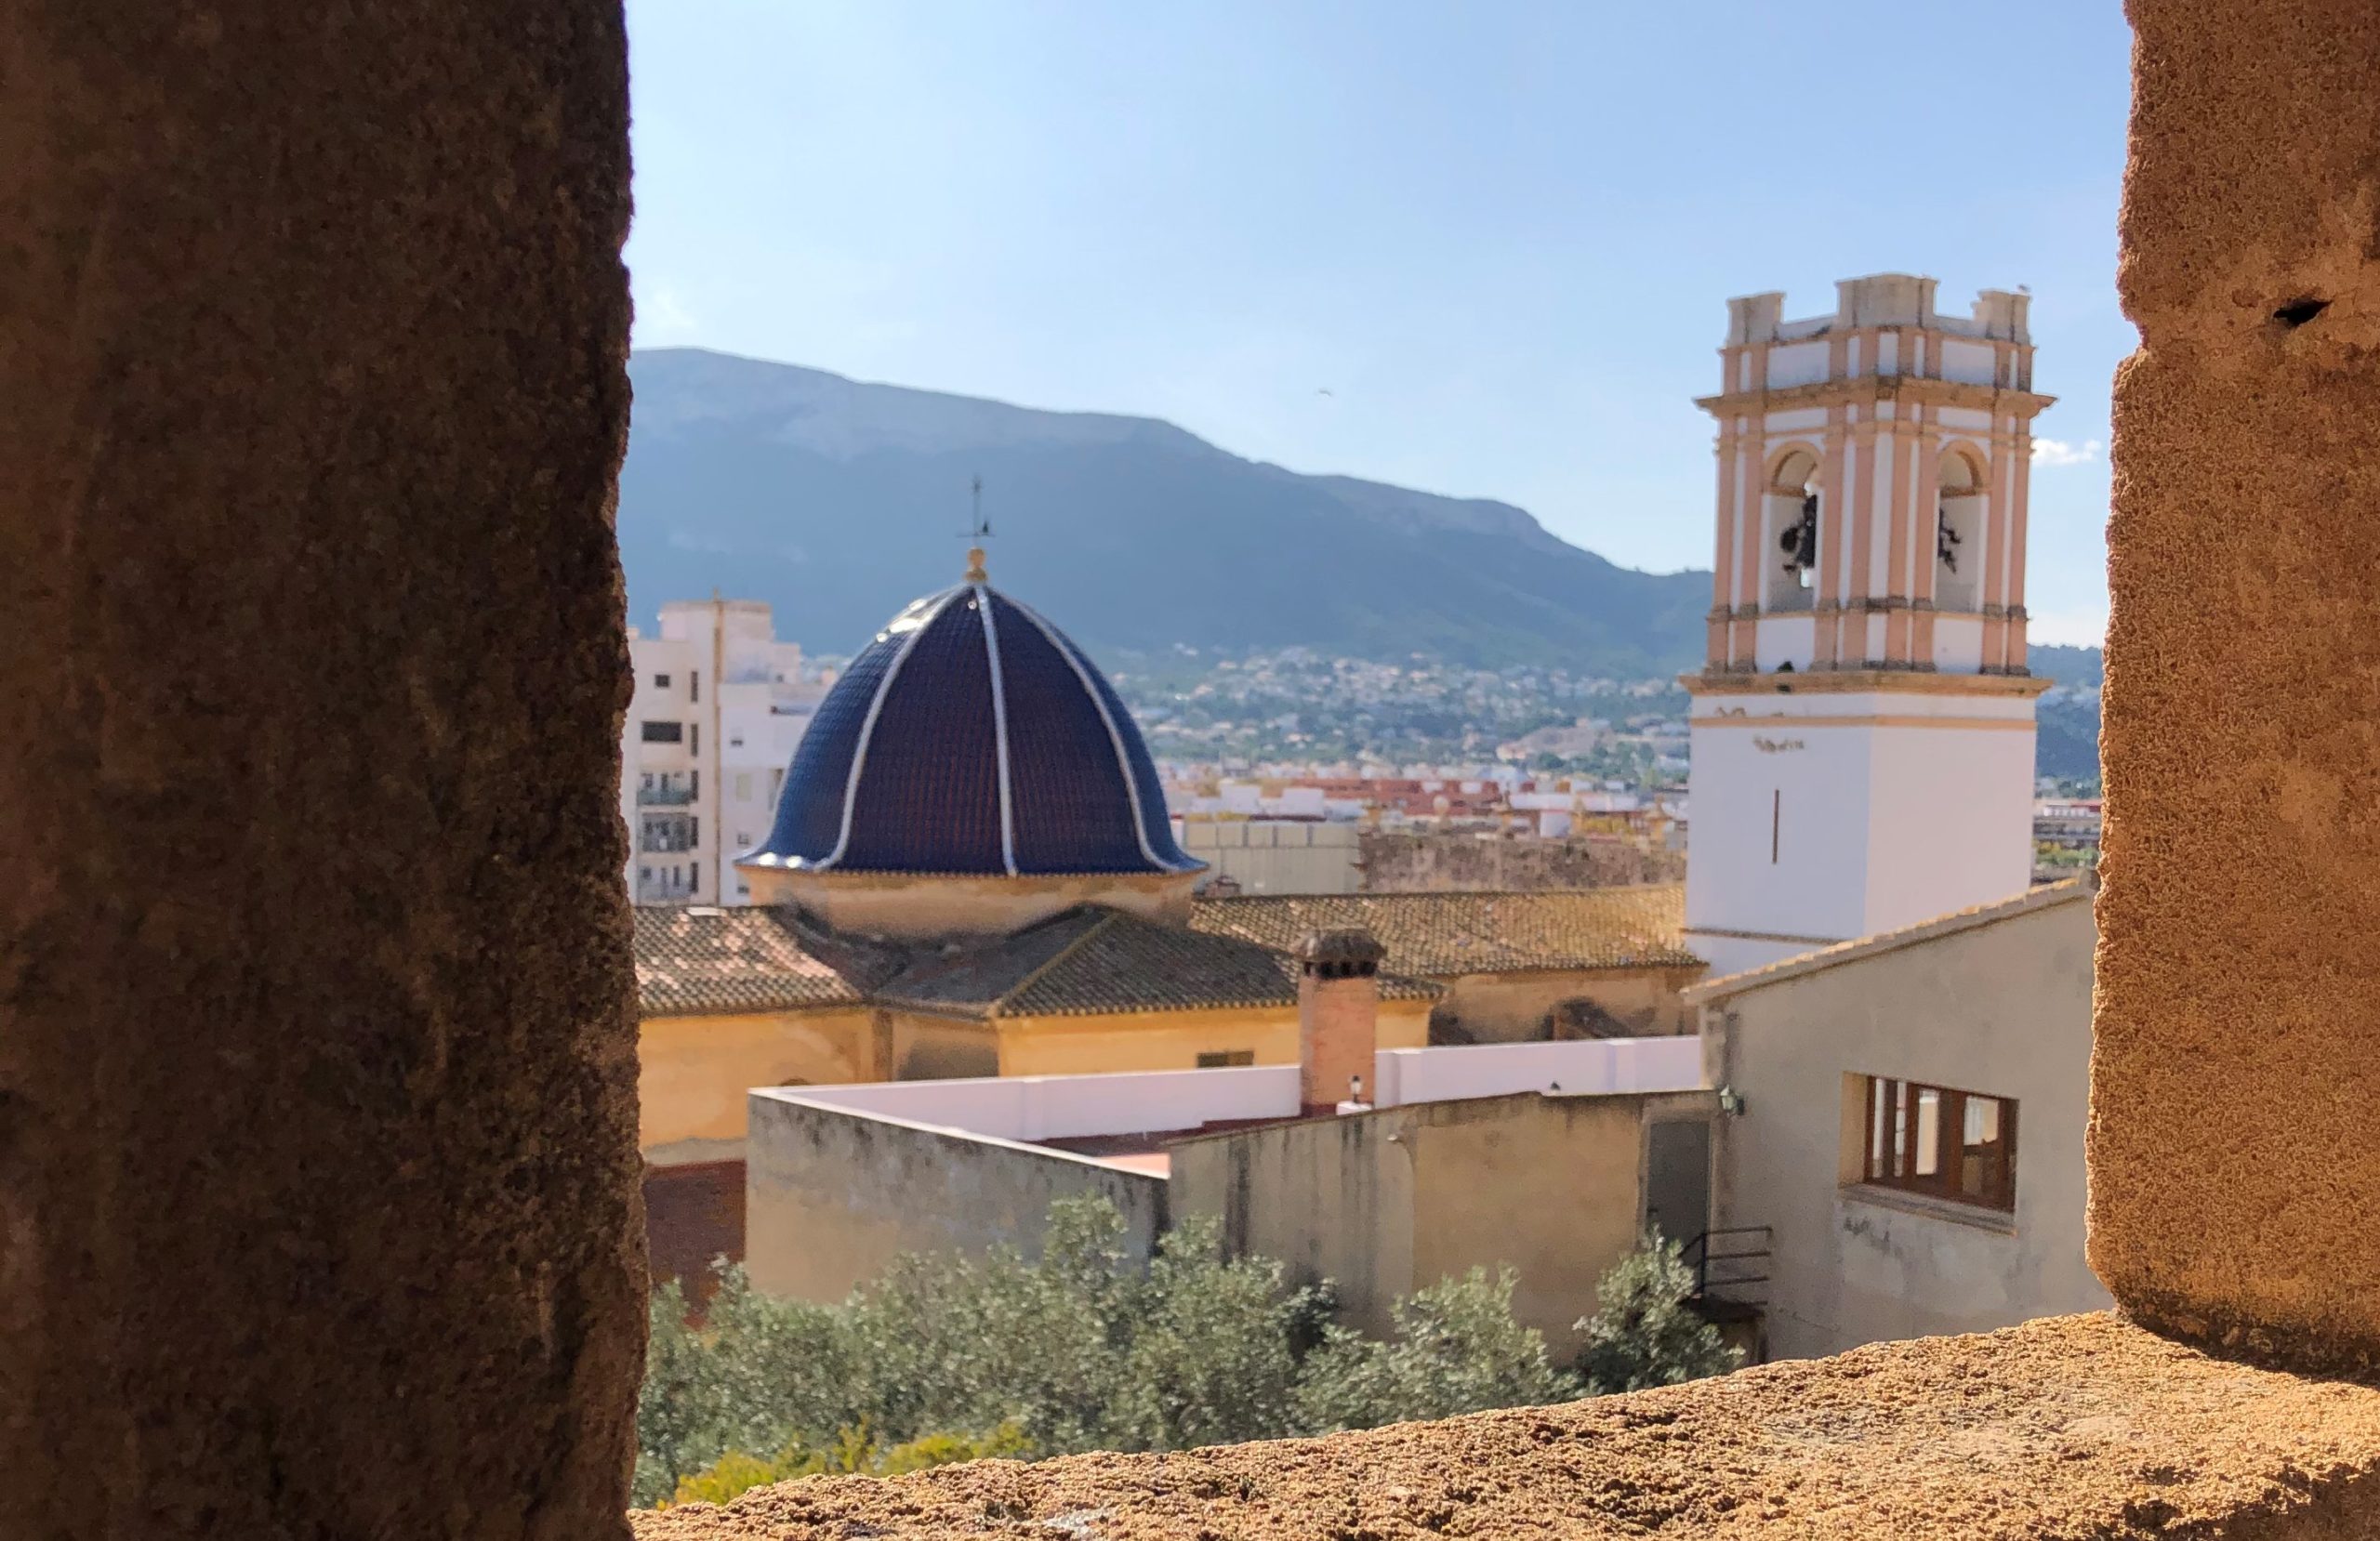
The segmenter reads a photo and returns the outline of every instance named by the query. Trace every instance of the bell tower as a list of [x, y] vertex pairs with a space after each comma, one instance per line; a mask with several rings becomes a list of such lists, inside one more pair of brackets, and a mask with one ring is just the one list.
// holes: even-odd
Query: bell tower
[[1682, 680], [1693, 698], [1686, 942], [1721, 975], [2019, 893], [2030, 885], [2035, 697], [2047, 686], [2027, 673], [2023, 593], [2030, 420], [2053, 400], [2032, 392], [2027, 294], [1985, 290], [1965, 317], [1937, 314], [1933, 279], [1890, 273], [1839, 282], [1834, 313], [1788, 322], [1781, 293], [1731, 299], [1721, 392], [1698, 402], [1718, 420], [1714, 592], [1704, 669]]

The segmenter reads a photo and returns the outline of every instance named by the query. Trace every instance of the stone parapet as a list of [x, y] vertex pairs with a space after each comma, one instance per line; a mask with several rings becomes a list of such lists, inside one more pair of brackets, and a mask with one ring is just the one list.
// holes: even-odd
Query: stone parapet
[[1687, 1385], [1547, 1408], [1518, 1409], [1308, 1441], [1263, 1442], [1165, 1455], [1074, 1456], [1034, 1465], [985, 1461], [898, 1479], [815, 1479], [757, 1491], [724, 1508], [698, 1504], [633, 1518], [638, 1541], [790, 1541], [862, 1534], [895, 1541], [959, 1535], [1091, 1536], [1145, 1541], [1307, 1541], [1323, 1535], [1414, 1541], [1443, 1535], [1605, 1537], [1891, 1537], [1897, 1541], [2028, 1541], [2038, 1536], [2341, 1539], [2372, 1535], [2380, 1495], [2380, 1388], [2296, 1377], [2210, 1356], [2101, 1314], [2044, 1320], [1993, 1335], [1883, 1343], [1831, 1359], [1775, 1364]]
[[2380, 13], [2365, 0], [2135, 0], [2135, 87], [2119, 284], [2143, 344], [2117, 375], [2103, 751], [2106, 795], [2090, 1146], [2092, 1266], [2123, 1306], [2173, 1330], [2316, 1365], [2380, 1361], [2380, 1147], [2373, 1113], [2380, 1101], [2380, 582], [2374, 578], [2372, 510], [2379, 507], [2380, 278], [2371, 237], [2380, 196]]
[[326, 1537], [583, 1541], [621, 1534], [645, 1314], [619, 732], [630, 685], [612, 507], [628, 417], [627, 58], [619, 0], [400, 0], [360, 6], [20, 0], [0, 13], [0, 690], [12, 723], [0, 752], [0, 1535], [67, 1541]]

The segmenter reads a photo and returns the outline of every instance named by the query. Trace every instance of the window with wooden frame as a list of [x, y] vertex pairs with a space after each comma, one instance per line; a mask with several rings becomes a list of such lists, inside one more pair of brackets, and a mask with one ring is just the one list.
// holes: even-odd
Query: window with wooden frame
[[2015, 1208], [2016, 1103], [2012, 1100], [1889, 1078], [1867, 1076], [1862, 1178], [1867, 1183], [2004, 1211]]

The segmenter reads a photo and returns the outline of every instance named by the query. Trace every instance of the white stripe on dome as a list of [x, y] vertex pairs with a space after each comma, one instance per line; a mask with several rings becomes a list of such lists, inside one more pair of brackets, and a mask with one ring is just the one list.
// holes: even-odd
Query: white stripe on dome
[[[910, 607], [911, 612], [926, 606], [903, 641], [871, 697], [847, 776], [838, 842], [829, 853], [816, 864], [818, 871], [837, 866], [843, 856], [851, 837], [856, 792], [862, 775], [870, 741], [882, 706], [892, 686], [914, 647], [937, 618], [953, 597], [968, 586], [961, 584]], [[898, 628], [903, 618], [897, 616], [892, 626]]]
[[975, 589], [987, 651], [995, 723], [1003, 862], [1008, 876], [1017, 876], [1009, 743], [1000, 653], [990, 592], [980, 581], [967, 586]]
[[1179, 870], [1157, 855], [1148, 840], [1146, 823], [1130, 757], [1116, 722], [1081, 661], [1052, 626], [1029, 607], [1012, 599], [1009, 600], [1029, 620], [1069, 665], [1106, 728], [1131, 809], [1135, 836], [1145, 860], [1159, 872]]

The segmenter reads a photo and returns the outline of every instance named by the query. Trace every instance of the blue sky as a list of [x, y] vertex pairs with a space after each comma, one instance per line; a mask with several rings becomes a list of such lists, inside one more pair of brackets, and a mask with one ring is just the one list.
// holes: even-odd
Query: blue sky
[[1712, 390], [1727, 296], [1783, 288], [1789, 317], [1831, 310], [1834, 279], [1892, 270], [1937, 276], [1946, 310], [1985, 287], [2031, 286], [2039, 388], [2062, 398], [2038, 423], [2029, 597], [2036, 640], [2096, 641], [2103, 626], [2108, 382], [2135, 339], [2112, 290], [2130, 37], [2114, 0], [1629, 3], [1211, 0], [1171, 6], [1029, 0], [629, 0], [638, 216], [629, 246], [641, 346], [695, 344], [879, 380], [1052, 407], [1160, 415], [1249, 457], [1520, 505], [1565, 537], [1634, 567], [1708, 566], [1711, 543], [1711, 425], [1690, 398]]

